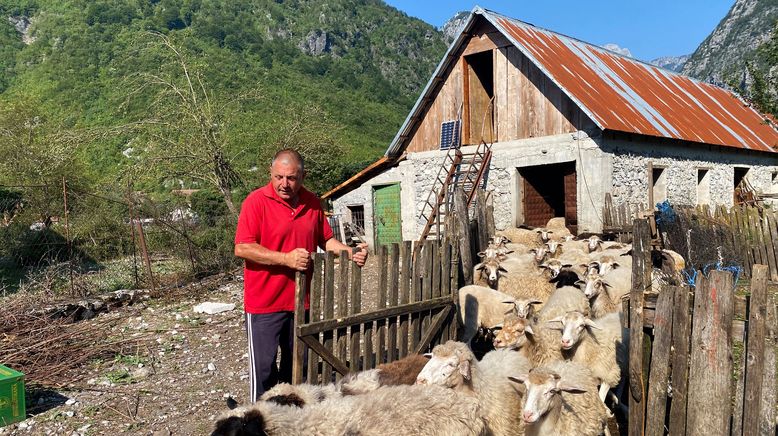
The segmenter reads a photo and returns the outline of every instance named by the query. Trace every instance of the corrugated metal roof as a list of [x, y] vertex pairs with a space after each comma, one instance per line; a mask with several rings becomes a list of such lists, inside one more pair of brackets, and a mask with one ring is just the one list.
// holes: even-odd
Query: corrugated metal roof
[[610, 51], [591, 44], [488, 11], [476, 7], [473, 13], [482, 15], [494, 25], [526, 56], [531, 60], [573, 100], [602, 129], [611, 130], [761, 151], [778, 152], [778, 130], [765, 121], [766, 117], [729, 91]]

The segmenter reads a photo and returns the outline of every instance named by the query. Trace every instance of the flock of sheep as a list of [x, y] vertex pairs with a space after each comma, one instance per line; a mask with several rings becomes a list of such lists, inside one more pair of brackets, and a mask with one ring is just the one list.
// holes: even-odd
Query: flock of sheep
[[[620, 407], [628, 355], [628, 332], [621, 324], [621, 297], [631, 290], [631, 246], [599, 240], [598, 236], [575, 241], [563, 226], [549, 230], [514, 229], [492, 239], [475, 270], [476, 284], [459, 289], [458, 314], [462, 325], [461, 342], [447, 341], [423, 356], [413, 356], [344, 377], [340, 382], [322, 386], [281, 384], [266, 392], [257, 403], [229, 411], [217, 421], [213, 435], [367, 435], [404, 434], [439, 435], [608, 435], [606, 421], [612, 414], [605, 401], [609, 394], [615, 407]], [[656, 282], [674, 281], [674, 272], [683, 268], [683, 258], [669, 251], [655, 257], [664, 261], [664, 273], [656, 269]], [[478, 360], [470, 345], [476, 337], [490, 334], [494, 348]]]

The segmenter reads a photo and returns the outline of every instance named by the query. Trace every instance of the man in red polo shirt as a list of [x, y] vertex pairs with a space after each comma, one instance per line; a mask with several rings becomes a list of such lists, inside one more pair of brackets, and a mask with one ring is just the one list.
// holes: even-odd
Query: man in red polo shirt
[[[316, 196], [303, 187], [305, 174], [303, 158], [294, 150], [287, 149], [278, 151], [270, 164], [270, 183], [249, 194], [242, 204], [235, 239], [235, 255], [244, 259], [244, 306], [248, 336], [250, 400], [253, 404], [264, 392], [279, 382], [291, 382], [292, 350], [294, 335], [293, 319], [296, 271], [307, 271], [312, 267], [311, 254], [318, 247], [337, 253], [346, 249], [351, 259], [361, 267], [367, 259], [366, 245], [354, 254], [351, 248], [336, 240]], [[276, 364], [277, 351], [280, 344], [281, 350], [280, 371]], [[311, 274], [307, 274], [309, 286]]]

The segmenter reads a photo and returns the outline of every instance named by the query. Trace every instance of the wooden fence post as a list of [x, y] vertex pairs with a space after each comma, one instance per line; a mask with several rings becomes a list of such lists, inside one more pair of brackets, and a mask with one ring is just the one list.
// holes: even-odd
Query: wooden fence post
[[700, 273], [695, 288], [695, 295], [688, 394], [687, 435], [724, 435], [729, 433], [729, 424], [731, 413], [732, 370], [731, 329], [734, 305], [733, 278], [731, 272], [711, 271], [709, 279]]
[[651, 288], [650, 229], [647, 221], [642, 219], [633, 220], [633, 257], [632, 288], [630, 294], [630, 309], [629, 313], [630, 325], [630, 344], [629, 385], [630, 390], [629, 403], [629, 436], [642, 436], [645, 416], [645, 394], [643, 384], [643, 305], [644, 292]]
[[461, 262], [464, 281], [461, 286], [473, 284], [473, 269], [474, 265], [472, 255], [471, 242], [467, 203], [466, 195], [461, 188], [457, 188], [454, 195], [455, 205], [455, 214], [457, 221], [457, 234], [459, 237], [459, 252], [462, 262]]
[[303, 382], [303, 364], [305, 348], [304, 344], [300, 337], [299, 331], [300, 327], [305, 321], [305, 310], [304, 306], [306, 289], [305, 290], [306, 278], [305, 273], [297, 272], [295, 285], [295, 310], [294, 314], [295, 336], [293, 340], [293, 355], [292, 378], [292, 384], [299, 384]]
[[671, 376], [673, 393], [670, 412], [669, 431], [670, 435], [685, 435], [686, 431], [687, 399], [688, 366], [689, 362], [689, 337], [691, 329], [691, 320], [689, 316], [689, 298], [690, 290], [686, 285], [675, 289], [672, 333], [673, 339], [672, 375]]
[[[754, 265], [751, 282], [751, 289], [747, 342], [745, 365], [742, 370], [744, 374], [744, 404], [736, 404], [735, 407], [743, 407], [742, 414], [743, 420], [742, 427], [744, 436], [759, 435], [759, 417], [761, 410], [763, 373], [764, 369], [765, 335], [765, 320], [767, 316], [767, 285], [768, 267], [764, 265]], [[774, 371], [775, 367], [767, 369]]]
[[648, 392], [647, 401], [645, 435], [650, 436], [660, 436], [664, 435], [666, 409], [668, 378], [672, 337], [673, 296], [678, 292], [685, 292], [685, 288], [665, 286], [660, 292], [657, 300], [653, 324], [654, 328], [654, 342], [651, 355], [650, 376], [647, 388]]
[[[776, 430], [776, 373], [774, 369], [769, 371], [764, 371], [762, 386], [762, 405], [759, 417], [759, 430], [760, 434], [775, 434]], [[776, 348], [778, 348], [778, 331], [777, 300], [776, 296], [768, 296], [766, 323], [764, 368], [776, 368]]]

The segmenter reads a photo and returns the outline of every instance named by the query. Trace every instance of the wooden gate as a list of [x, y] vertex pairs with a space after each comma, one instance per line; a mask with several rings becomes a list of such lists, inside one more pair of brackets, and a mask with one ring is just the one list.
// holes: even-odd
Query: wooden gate
[[[352, 262], [340, 262], [337, 267], [333, 253], [314, 254], [314, 270], [310, 292], [309, 320], [305, 320], [304, 297], [305, 274], [297, 274], [293, 383], [325, 384], [339, 379], [347, 373], [371, 369], [384, 362], [390, 362], [414, 353], [426, 352], [437, 344], [456, 337], [455, 307], [458, 270], [452, 267], [452, 259], [458, 259], [458, 250], [446, 241], [426, 241], [417, 261], [412, 263], [411, 241], [376, 248], [379, 271], [377, 284], [363, 281], [361, 269]], [[373, 310], [364, 311], [368, 297], [377, 301]], [[342, 252], [340, 259], [347, 259], [346, 252]], [[307, 362], [305, 356], [306, 345], [308, 349]]]

